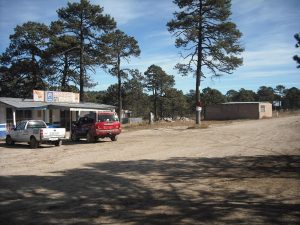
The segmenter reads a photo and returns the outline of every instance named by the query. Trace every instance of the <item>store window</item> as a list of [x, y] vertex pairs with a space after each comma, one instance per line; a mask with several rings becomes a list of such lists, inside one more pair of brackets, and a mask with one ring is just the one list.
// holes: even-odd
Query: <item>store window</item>
[[17, 123], [19, 121], [25, 120], [29, 120], [32, 119], [32, 111], [30, 110], [16, 110], [16, 119]]

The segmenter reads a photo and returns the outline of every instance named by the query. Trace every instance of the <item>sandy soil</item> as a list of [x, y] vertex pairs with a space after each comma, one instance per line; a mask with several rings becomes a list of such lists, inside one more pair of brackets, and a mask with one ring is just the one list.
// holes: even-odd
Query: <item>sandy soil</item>
[[116, 143], [107, 140], [87, 145], [84, 140], [76, 143], [66, 142], [63, 146], [55, 147], [45, 145], [32, 151], [27, 144], [18, 144], [13, 147], [6, 147], [4, 143], [0, 142], [0, 224], [38, 225], [43, 224], [161, 224], [300, 224], [300, 116], [261, 120], [236, 122], [229, 124], [212, 126], [207, 129], [188, 129], [184, 127], [160, 128], [123, 132]]

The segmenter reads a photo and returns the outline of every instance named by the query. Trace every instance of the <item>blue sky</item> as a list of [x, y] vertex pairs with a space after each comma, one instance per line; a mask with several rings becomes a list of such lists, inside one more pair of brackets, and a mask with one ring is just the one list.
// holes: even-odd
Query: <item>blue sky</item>
[[[300, 31], [299, 19], [300, 15], [300, 0], [232, 0], [232, 21], [236, 23], [243, 35], [241, 42], [246, 51], [242, 55], [245, 63], [231, 74], [212, 79], [208, 76], [201, 84], [201, 88], [209, 87], [218, 89], [224, 93], [231, 89], [239, 90], [241, 88], [250, 89], [256, 91], [262, 85], [274, 87], [280, 83], [288, 88], [293, 87], [300, 88], [300, 69], [296, 69], [296, 63], [292, 59], [293, 55], [300, 54], [300, 49], [295, 48], [294, 34]], [[178, 74], [174, 67], [180, 60], [179, 54], [180, 50], [174, 47], [174, 39], [167, 30], [166, 23], [173, 17], [172, 13], [178, 9], [171, 0], [91, 0], [91, 4], [98, 4], [103, 7], [105, 12], [115, 18], [118, 28], [137, 40], [141, 49], [141, 55], [137, 58], [132, 58], [129, 64], [124, 63], [123, 67], [136, 68], [143, 72], [152, 64], [160, 65], [167, 73], [175, 76], [176, 88], [186, 93], [191, 89], [195, 89], [195, 78], [191, 75], [185, 78]], [[48, 25], [52, 21], [57, 19], [56, 10], [67, 5], [67, 0], [0, 0], [0, 53], [4, 52], [9, 43], [9, 35], [13, 33], [16, 26], [28, 21], [42, 22]], [[108, 86], [117, 82], [116, 78], [112, 77], [101, 70], [97, 70], [95, 74], [90, 75], [98, 84], [94, 90], [106, 90]]]

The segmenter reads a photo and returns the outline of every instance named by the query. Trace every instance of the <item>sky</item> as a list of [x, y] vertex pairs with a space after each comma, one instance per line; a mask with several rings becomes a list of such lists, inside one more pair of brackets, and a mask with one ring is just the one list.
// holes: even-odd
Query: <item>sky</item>
[[[294, 37], [294, 33], [300, 33], [299, 19], [300, 15], [300, 0], [232, 0], [232, 12], [231, 19], [243, 34], [240, 42], [245, 49], [241, 56], [243, 57], [243, 65], [230, 74], [215, 78], [209, 76], [201, 82], [201, 89], [208, 87], [218, 89], [224, 94], [231, 89], [238, 90], [242, 88], [257, 91], [260, 86], [269, 86], [275, 88], [278, 84], [283, 85], [287, 88], [295, 87], [300, 88], [300, 71], [292, 57], [300, 54], [300, 48], [295, 48], [296, 41]], [[175, 39], [167, 30], [166, 24], [173, 18], [173, 13], [179, 10], [172, 0], [89, 0], [93, 4], [97, 4], [104, 8], [104, 12], [112, 16], [117, 23], [117, 27], [138, 41], [142, 54], [136, 58], [131, 58], [128, 64], [124, 61], [123, 68], [137, 68], [143, 73], [153, 64], [160, 66], [166, 73], [175, 76], [176, 88], [186, 93], [195, 88], [195, 78], [192, 74], [183, 78], [173, 67], [182, 60], [178, 54], [182, 51], [174, 46]], [[68, 0], [0, 0], [0, 55], [9, 46], [9, 35], [13, 34], [15, 27], [29, 21], [44, 23], [48, 25], [57, 18], [56, 10], [67, 5]], [[96, 74], [90, 74], [93, 80], [99, 84], [92, 91], [106, 90], [112, 84], [117, 83], [117, 79], [97, 68]]]

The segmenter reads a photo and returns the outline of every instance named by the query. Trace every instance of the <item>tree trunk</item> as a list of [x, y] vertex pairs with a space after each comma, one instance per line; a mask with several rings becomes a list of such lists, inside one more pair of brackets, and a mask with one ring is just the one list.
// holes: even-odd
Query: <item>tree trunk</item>
[[82, 27], [83, 21], [83, 17], [81, 13], [81, 22], [80, 39], [80, 95], [79, 93], [80, 102], [84, 102], [84, 89], [83, 91], [84, 85], [84, 67], [83, 63], [84, 49], [84, 40]]
[[[198, 37], [198, 45], [197, 50], [198, 48], [197, 56], [198, 60], [197, 61], [196, 80], [196, 103], [195, 108], [197, 107], [200, 102], [200, 86], [202, 70], [202, 30], [202, 1], [200, 0], [199, 5], [200, 16], [201, 16], [198, 27], [198, 32], [199, 30]], [[197, 111], [196, 109], [196, 123], [197, 125], [201, 125], [201, 111]]]
[[154, 117], [156, 121], [157, 119], [157, 92], [155, 88], [154, 90]]
[[68, 57], [66, 53], [64, 56], [64, 67], [63, 74], [61, 82], [61, 87], [62, 91], [65, 91], [66, 89], [66, 80], [68, 69]]
[[122, 117], [121, 119], [122, 113], [122, 97], [121, 82], [121, 78], [120, 63], [120, 56], [118, 56], [117, 68], [118, 84], [118, 108], [119, 114], [118, 112], [119, 116], [120, 122], [122, 122]]

